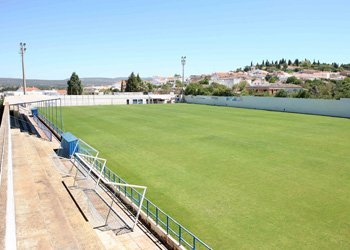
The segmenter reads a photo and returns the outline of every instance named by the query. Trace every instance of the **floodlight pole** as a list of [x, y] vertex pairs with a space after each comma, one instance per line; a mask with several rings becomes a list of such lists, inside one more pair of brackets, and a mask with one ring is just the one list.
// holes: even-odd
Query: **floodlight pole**
[[184, 85], [184, 69], [186, 62], [186, 56], [182, 56], [181, 58], [182, 70], [182, 82]]
[[24, 60], [24, 56], [26, 49], [26, 43], [22, 43], [21, 41], [20, 46], [20, 52], [22, 60], [22, 69], [23, 85], [23, 92], [25, 96], [26, 94], [26, 84], [25, 71]]

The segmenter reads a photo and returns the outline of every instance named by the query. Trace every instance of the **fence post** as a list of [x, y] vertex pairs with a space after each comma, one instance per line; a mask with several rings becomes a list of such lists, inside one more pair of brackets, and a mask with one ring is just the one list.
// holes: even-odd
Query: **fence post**
[[166, 230], [168, 236], [169, 233], [169, 217], [167, 214], [166, 219]]
[[182, 229], [180, 224], [179, 226], [179, 245], [181, 245], [182, 237]]
[[159, 220], [158, 215], [158, 207], [156, 207], [156, 225], [158, 225], [158, 218]]
[[150, 201], [146, 200], [146, 212], [148, 218], [149, 216], [149, 202]]

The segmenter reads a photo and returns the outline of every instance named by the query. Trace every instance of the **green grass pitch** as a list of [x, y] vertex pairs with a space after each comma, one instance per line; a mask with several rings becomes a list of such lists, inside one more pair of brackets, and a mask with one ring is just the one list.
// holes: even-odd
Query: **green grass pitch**
[[65, 128], [98, 149], [103, 157], [108, 159], [107, 165], [128, 182], [148, 186], [148, 198], [215, 249], [350, 249], [350, 120], [348, 119], [211, 106], [184, 104], [173, 105], [146, 105], [69, 107], [63, 108]]

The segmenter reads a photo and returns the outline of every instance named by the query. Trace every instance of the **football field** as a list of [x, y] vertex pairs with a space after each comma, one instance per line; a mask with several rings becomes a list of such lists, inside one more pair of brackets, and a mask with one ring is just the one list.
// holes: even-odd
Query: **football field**
[[128, 182], [148, 186], [147, 197], [167, 213], [215, 249], [284, 249], [350, 249], [350, 119], [222, 107], [184, 104], [172, 105], [136, 105], [69, 107], [63, 108], [65, 131], [71, 132], [99, 150], [101, 156], [107, 159], [107, 166]]

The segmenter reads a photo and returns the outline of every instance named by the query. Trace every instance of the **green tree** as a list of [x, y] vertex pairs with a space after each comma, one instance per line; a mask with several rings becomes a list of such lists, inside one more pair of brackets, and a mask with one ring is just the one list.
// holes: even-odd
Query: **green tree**
[[350, 78], [348, 77], [341, 81], [337, 81], [335, 85], [335, 91], [334, 89], [335, 95], [333, 96], [337, 99], [342, 98], [350, 98]]
[[301, 67], [306, 68], [310, 68], [311, 66], [311, 62], [309, 60], [305, 59], [303, 62], [302, 60]]
[[299, 85], [302, 84], [302, 80], [301, 80], [294, 76], [290, 76], [292, 77], [288, 77], [286, 81], [286, 83]]
[[275, 83], [280, 79], [276, 76], [272, 75], [268, 74], [269, 75], [266, 75], [265, 79], [270, 83]]
[[134, 73], [135, 72], [132, 72], [127, 81], [126, 84], [125, 92], [136, 92], [140, 91], [139, 87], [139, 83], [140, 79], [139, 75], [136, 77]]
[[185, 86], [184, 85], [180, 80], [176, 80], [175, 85], [177, 88], [181, 88]]
[[67, 88], [67, 94], [70, 95], [81, 95], [83, 93], [83, 89], [81, 81], [79, 78], [79, 76], [74, 72], [73, 72], [70, 78], [67, 83], [68, 87]]
[[164, 84], [161, 86], [160, 93], [163, 94], [168, 94], [170, 93], [172, 88], [172, 84], [171, 83], [168, 83]]
[[207, 77], [205, 77], [205, 78], [197, 82], [200, 84], [205, 85], [209, 85], [209, 81]]
[[304, 89], [300, 89], [302, 90], [299, 90], [295, 96], [297, 98], [308, 98], [310, 97], [310, 93], [306, 90]]
[[246, 88], [247, 84], [248, 85], [247, 81], [241, 81], [240, 83], [235, 86], [235, 91], [238, 92], [243, 92]]
[[297, 59], [295, 59], [294, 64], [294, 66], [299, 66], [299, 60]]
[[288, 95], [287, 91], [283, 90], [285, 89], [281, 89], [277, 91], [275, 95], [275, 97], [287, 97]]
[[138, 73], [136, 79], [136, 80], [138, 84], [142, 83], [142, 81]]
[[231, 96], [233, 95], [231, 90], [227, 87], [223, 85], [219, 84], [216, 88], [213, 89], [212, 95], [215, 96]]
[[201, 84], [197, 83], [191, 83], [186, 87], [185, 91], [185, 95], [198, 95], [202, 92], [203, 86]]

